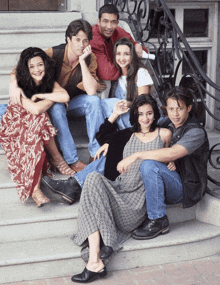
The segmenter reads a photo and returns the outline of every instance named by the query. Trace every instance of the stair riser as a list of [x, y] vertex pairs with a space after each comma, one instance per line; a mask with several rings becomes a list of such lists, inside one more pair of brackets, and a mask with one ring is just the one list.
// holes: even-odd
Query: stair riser
[[[137, 267], [157, 265], [174, 262], [178, 262], [200, 258], [210, 256], [218, 253], [220, 249], [220, 236], [215, 238], [209, 239], [203, 241], [184, 244], [177, 244], [174, 246], [159, 247], [146, 249], [127, 251], [124, 250], [119, 252], [110, 262], [107, 267], [109, 271], [115, 270], [129, 269]], [[0, 267], [0, 283], [13, 282], [28, 280], [51, 278], [67, 276], [71, 276], [82, 271], [85, 265], [85, 264], [79, 256], [74, 258], [65, 258], [40, 262], [42, 261], [38, 260], [38, 262], [25, 264], [13, 265]], [[56, 249], [54, 249], [54, 254], [56, 254]]]
[[[17, 33], [8, 34], [1, 35], [4, 39], [1, 44], [1, 49], [7, 51], [8, 47], [11, 49], [19, 50], [19, 52], [26, 48], [31, 46], [34, 47], [47, 48], [64, 43], [65, 43], [65, 30], [57, 31], [56, 33], [56, 30], [51, 30], [51, 32], [44, 32], [42, 33], [41, 31], [33, 33], [28, 33], [28, 31], [25, 33], [21, 34]], [[11, 40], [13, 37], [13, 43]]]
[[63, 13], [55, 12], [50, 13], [45, 12], [45, 14], [43, 11], [39, 13], [37, 12], [31, 13], [33, 12], [27, 13], [1, 13], [0, 30], [4, 31], [4, 32], [12, 30], [20, 30], [21, 32], [22, 33], [28, 29], [50, 29], [63, 28], [65, 29], [70, 22], [74, 20], [78, 19], [82, 17], [82, 14], [78, 12], [67, 12]]
[[29, 240], [35, 240], [47, 238], [54, 238], [62, 236], [67, 236], [71, 237], [75, 233], [77, 229], [77, 219], [62, 219], [58, 220], [41, 222], [36, 222], [25, 224], [12, 225], [6, 226], [1, 226], [0, 244], [8, 242], [13, 242]]
[[177, 244], [172, 246], [158, 247], [139, 250], [123, 251], [118, 253], [113, 261], [109, 264], [108, 269], [111, 270], [119, 270], [132, 268], [146, 266], [150, 266], [169, 263], [178, 262], [200, 258], [210, 256], [215, 254], [219, 252], [220, 248], [220, 236], [211, 239], [194, 242], [193, 243]]
[[4, 73], [2, 72], [6, 73], [4, 70], [8, 70], [7, 71], [7, 75], [16, 65], [19, 59], [20, 53], [20, 51], [16, 50], [15, 52], [7, 51], [0, 51], [0, 59], [1, 69], [0, 74]]
[[[56, 220], [48, 220], [45, 214], [45, 220], [42, 219], [40, 222], [24, 223], [19, 223], [14, 220], [15, 224], [10, 223], [1, 226], [1, 231], [2, 235], [0, 237], [0, 243], [9, 242], [15, 242], [27, 240], [35, 240], [45, 238], [50, 238], [64, 236], [71, 236], [76, 233], [77, 227], [77, 216], [73, 216], [72, 218], [66, 218], [60, 217]], [[189, 221], [195, 219], [196, 213], [196, 208], [184, 209], [177, 207], [172, 208], [168, 208], [167, 213], [169, 220], [170, 224], [179, 223], [185, 221]], [[66, 205], [71, 212], [71, 207], [75, 207]], [[35, 206], [33, 203], [33, 207]]]
[[10, 75], [8, 74], [9, 75], [3, 74], [1, 74], [0, 79], [0, 94], [3, 95], [8, 95], [9, 98], [9, 89]]

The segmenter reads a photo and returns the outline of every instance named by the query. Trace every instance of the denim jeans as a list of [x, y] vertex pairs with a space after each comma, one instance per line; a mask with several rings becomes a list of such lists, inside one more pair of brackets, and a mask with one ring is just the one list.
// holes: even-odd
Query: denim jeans
[[[101, 105], [104, 117], [107, 118], [112, 114], [115, 104], [119, 101], [123, 99], [126, 99], [126, 91], [122, 89], [120, 85], [118, 83], [114, 96], [116, 97], [114, 98], [110, 98], [102, 99], [101, 101]], [[117, 122], [119, 130], [123, 130], [123, 129], [131, 127], [130, 121], [129, 118], [130, 115], [129, 112], [125, 113], [126, 114], [121, 115], [117, 118]]]
[[0, 121], [5, 112], [7, 108], [7, 104], [0, 104]]
[[50, 117], [53, 125], [55, 127], [58, 129], [57, 136], [59, 147], [62, 152], [64, 158], [67, 163], [70, 164], [75, 162], [79, 159], [77, 153], [77, 149], [73, 138], [70, 131], [68, 123], [67, 114], [73, 117], [79, 117], [86, 116], [86, 121], [87, 131], [89, 139], [89, 143], [88, 148], [91, 156], [94, 157], [95, 154], [99, 147], [99, 145], [94, 135], [98, 132], [100, 125], [104, 122], [104, 118], [101, 109], [100, 101], [99, 97], [95, 95], [91, 96], [84, 94], [75, 97], [69, 101], [68, 109], [66, 110], [65, 104], [61, 103], [55, 103], [48, 111]]
[[148, 218], [151, 219], [157, 219], [163, 217], [166, 213], [166, 204], [172, 204], [181, 203], [183, 198], [183, 188], [180, 176], [176, 171], [170, 171], [165, 163], [160, 162], [152, 160], [146, 160], [142, 162], [140, 169], [142, 179], [144, 184], [146, 197], [146, 203]]
[[105, 164], [106, 160], [106, 156], [101, 156], [100, 159], [97, 159], [89, 164], [81, 171], [75, 174], [74, 177], [82, 188], [83, 186], [83, 185], [85, 181], [88, 174], [92, 172], [97, 172], [102, 174], [103, 176], [104, 174]]

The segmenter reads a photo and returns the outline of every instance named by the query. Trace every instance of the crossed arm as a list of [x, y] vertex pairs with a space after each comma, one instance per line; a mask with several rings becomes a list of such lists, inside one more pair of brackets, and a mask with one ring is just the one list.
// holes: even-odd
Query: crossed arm
[[33, 95], [31, 99], [21, 96], [21, 103], [24, 108], [31, 113], [36, 115], [41, 114], [45, 112], [56, 102], [63, 103], [67, 103], [69, 100], [69, 96], [66, 90], [61, 87], [57, 82], [55, 82], [54, 87], [52, 93], [37, 94]]
[[148, 151], [138, 152], [135, 153], [119, 162], [118, 167], [117, 165], [117, 170], [121, 173], [125, 172], [132, 163], [139, 159], [144, 160], [155, 160], [160, 162], [169, 163], [170, 161], [174, 161], [178, 159], [187, 155], [188, 155], [188, 150], [184, 147], [180, 145], [176, 144], [169, 148], [167, 148], [157, 149]]

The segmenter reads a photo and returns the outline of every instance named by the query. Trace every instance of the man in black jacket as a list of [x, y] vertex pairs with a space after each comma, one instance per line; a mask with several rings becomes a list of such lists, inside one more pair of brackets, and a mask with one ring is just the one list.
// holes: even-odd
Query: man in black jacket
[[[195, 117], [190, 114], [193, 102], [190, 90], [182, 87], [175, 87], [166, 94], [166, 109], [169, 116], [161, 124], [171, 129], [173, 133], [170, 147], [166, 148], [149, 151], [135, 153], [124, 159], [118, 164], [117, 168], [120, 173], [125, 172], [130, 165], [138, 159], [143, 160], [140, 170], [145, 188], [146, 198], [146, 205], [148, 217], [143, 226], [135, 230], [132, 235], [134, 239], [148, 239], [153, 238], [160, 234], [166, 234], [169, 230], [169, 222], [166, 213], [166, 204], [171, 204], [182, 203], [184, 208], [191, 207], [201, 200], [205, 193], [207, 184], [207, 165], [209, 150], [209, 144], [206, 132], [196, 119]], [[175, 161], [176, 171], [170, 171], [165, 164], [171, 161]]]

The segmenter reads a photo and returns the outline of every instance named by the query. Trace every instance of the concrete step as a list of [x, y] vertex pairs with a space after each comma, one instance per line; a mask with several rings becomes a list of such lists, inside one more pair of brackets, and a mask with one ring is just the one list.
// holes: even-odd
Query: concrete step
[[[39, 208], [38, 209], [31, 198], [28, 199], [25, 204], [22, 204], [19, 199], [15, 189], [11, 188], [5, 189], [0, 191], [1, 197], [0, 232], [0, 243], [5, 243], [14, 241], [31, 240], [35, 240], [41, 238], [60, 237], [58, 236], [74, 234], [76, 230], [78, 210], [78, 202], [70, 206], [62, 202], [60, 195], [55, 195], [49, 191], [47, 191], [42, 186], [42, 190], [52, 202]], [[173, 206], [168, 206], [167, 213], [170, 223], [176, 223], [196, 219], [196, 206], [188, 209], [184, 209], [179, 205], [175, 205]], [[9, 200], [10, 195], [13, 198]]]
[[[220, 228], [215, 226], [199, 222], [194, 220], [194, 221], [185, 222], [172, 225], [169, 234], [163, 236], [159, 236], [155, 239], [144, 241], [138, 241], [131, 238], [124, 243], [123, 248], [117, 255], [112, 258], [107, 267], [109, 271], [133, 268], [137, 267], [162, 264], [173, 262], [177, 262], [210, 256], [217, 253], [220, 249]], [[80, 248], [74, 245], [69, 236], [59, 237], [0, 244], [1, 255], [0, 256], [0, 283], [39, 279], [66, 276], [81, 272], [85, 265], [80, 257]]]

